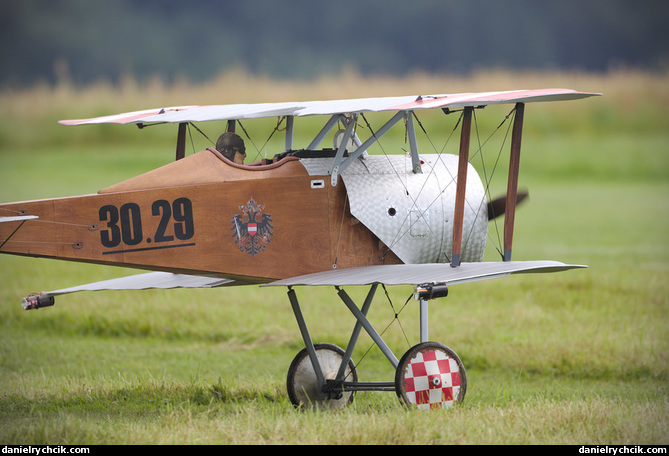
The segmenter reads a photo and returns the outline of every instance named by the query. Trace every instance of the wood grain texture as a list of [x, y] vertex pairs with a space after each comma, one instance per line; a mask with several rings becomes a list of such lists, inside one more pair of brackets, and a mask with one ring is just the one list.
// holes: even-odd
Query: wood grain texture
[[[312, 187], [312, 180], [298, 160], [287, 160], [278, 166], [236, 167], [208, 149], [89, 195], [0, 205], [1, 215], [36, 214], [40, 219], [0, 224], [0, 252], [183, 273], [205, 274], [251, 282], [263, 282], [341, 267], [400, 262], [363, 224], [357, 222], [350, 214], [344, 185]], [[272, 225], [267, 232], [261, 231], [264, 221]], [[250, 230], [254, 222], [257, 232]]]

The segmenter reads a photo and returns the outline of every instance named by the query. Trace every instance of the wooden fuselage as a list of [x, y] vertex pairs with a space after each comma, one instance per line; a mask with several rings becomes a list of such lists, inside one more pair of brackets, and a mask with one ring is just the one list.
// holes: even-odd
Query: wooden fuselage
[[229, 278], [242, 282], [258, 283], [341, 267], [401, 263], [399, 259], [369, 230], [350, 215], [343, 181], [333, 187], [308, 174], [298, 159], [292, 159], [266, 166], [235, 166], [211, 148], [89, 195], [5, 204], [0, 205], [0, 216], [35, 215], [39, 219], [0, 223], [0, 253], [6, 253]]

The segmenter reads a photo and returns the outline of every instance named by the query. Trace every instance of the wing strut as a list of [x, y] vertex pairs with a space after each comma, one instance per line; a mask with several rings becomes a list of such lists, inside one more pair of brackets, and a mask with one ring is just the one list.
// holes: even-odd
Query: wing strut
[[286, 116], [286, 121], [285, 146], [285, 151], [289, 151], [293, 148], [294, 125], [294, 116]]
[[503, 261], [511, 261], [511, 256], [515, 216], [520, 160], [520, 154], [525, 103], [516, 103], [516, 110], [512, 135], [508, 181], [507, 185], [506, 206], [504, 225], [504, 254]]
[[185, 147], [186, 137], [187, 123], [179, 123], [178, 130], [177, 140], [176, 153], [176, 160], [179, 160], [185, 157]]
[[468, 163], [469, 159], [469, 150], [471, 126], [473, 107], [464, 107], [463, 120], [461, 131], [458, 171], [453, 227], [453, 236], [451, 264], [453, 268], [461, 265], [461, 250], [466, 187]]
[[406, 114], [407, 135], [409, 140], [410, 151], [412, 160], [412, 168], [413, 172], [417, 174], [421, 172], [420, 158], [419, 158], [414, 125], [413, 118], [413, 111], [407, 111]]
[[[376, 142], [392, 128], [399, 121], [406, 118], [408, 114], [406, 111], [398, 111], [395, 115], [382, 126], [376, 133], [372, 132], [372, 136], [365, 141], [352, 153], [345, 160], [339, 155], [333, 160], [333, 164], [330, 171], [332, 186], [335, 186], [337, 182], [337, 176], [344, 172], [344, 171], [350, 164], [364, 153], [370, 146]], [[347, 136], [344, 140], [348, 140], [348, 133]]]
[[349, 123], [346, 127], [345, 133], [339, 146], [337, 152], [335, 156], [331, 170], [331, 184], [333, 187], [337, 185], [337, 178], [341, 164], [343, 159], [347, 144], [350, 138], [352, 138], [354, 130], [356, 126], [357, 120], [357, 114], [352, 114], [350, 118], [345, 120], [345, 123]]

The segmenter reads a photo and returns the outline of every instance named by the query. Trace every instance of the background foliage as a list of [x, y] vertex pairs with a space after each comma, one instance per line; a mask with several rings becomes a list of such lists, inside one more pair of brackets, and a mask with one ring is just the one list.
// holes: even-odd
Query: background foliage
[[655, 70], [667, 65], [669, 42], [665, 28], [669, 4], [653, 0], [560, 0], [556, 1], [510, 0], [414, 0], [342, 0], [334, 2], [303, 0], [194, 0], [186, 2], [175, 0], [21, 0], [0, 0], [0, 60], [3, 65], [0, 83], [19, 85], [70, 77], [76, 84], [104, 80], [116, 82], [127, 74], [137, 78], [160, 77], [168, 81], [181, 78], [196, 82], [207, 81], [222, 71], [239, 68], [261, 77], [311, 79], [351, 68], [365, 75], [405, 76], [416, 72], [463, 74], [483, 69], [604, 71], [625, 66]]

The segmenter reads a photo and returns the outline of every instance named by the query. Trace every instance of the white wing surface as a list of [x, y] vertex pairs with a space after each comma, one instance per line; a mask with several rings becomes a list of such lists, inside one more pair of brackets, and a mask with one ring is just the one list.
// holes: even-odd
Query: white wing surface
[[272, 282], [260, 286], [294, 286], [307, 285], [314, 286], [319, 285], [342, 286], [367, 285], [375, 283], [380, 283], [388, 285], [418, 285], [428, 283], [445, 283], [450, 285], [504, 277], [512, 274], [525, 273], [540, 273], [557, 272], [575, 268], [582, 268], [587, 267], [582, 265], [569, 265], [554, 261], [510, 261], [508, 262], [487, 262], [463, 263], [457, 268], [444, 263], [416, 264], [380, 265], [340, 269], [335, 269]]
[[[417, 285], [427, 283], [439, 283], [456, 284], [503, 277], [519, 273], [547, 273], [587, 267], [582, 265], [569, 265], [554, 261], [512, 261], [508, 262], [486, 262], [464, 263], [455, 268], [446, 263], [414, 264], [381, 265], [329, 270], [275, 281], [260, 286], [284, 286], [315, 285], [348, 286], [381, 283], [388, 285]], [[163, 272], [152, 272], [118, 278], [57, 290], [42, 292], [43, 296], [55, 296], [84, 291], [164, 289], [185, 288], [213, 288], [226, 286], [245, 285], [245, 283], [227, 279]]]
[[223, 120], [235, 120], [282, 116], [295, 116], [328, 115], [353, 113], [395, 111], [462, 107], [521, 102], [525, 103], [570, 100], [599, 95], [598, 93], [580, 92], [568, 89], [537, 89], [533, 90], [523, 90], [471, 93], [367, 98], [318, 101], [267, 103], [172, 107], [139, 111], [87, 119], [63, 120], [58, 123], [65, 125], [79, 125], [109, 123], [124, 124], [163, 123], [178, 123]]
[[163, 289], [184, 288], [211, 288], [235, 284], [233, 280], [191, 275], [169, 273], [165, 272], [152, 272], [148, 273], [113, 279], [57, 290], [42, 293], [42, 295], [50, 296], [54, 296], [83, 291], [125, 290]]

